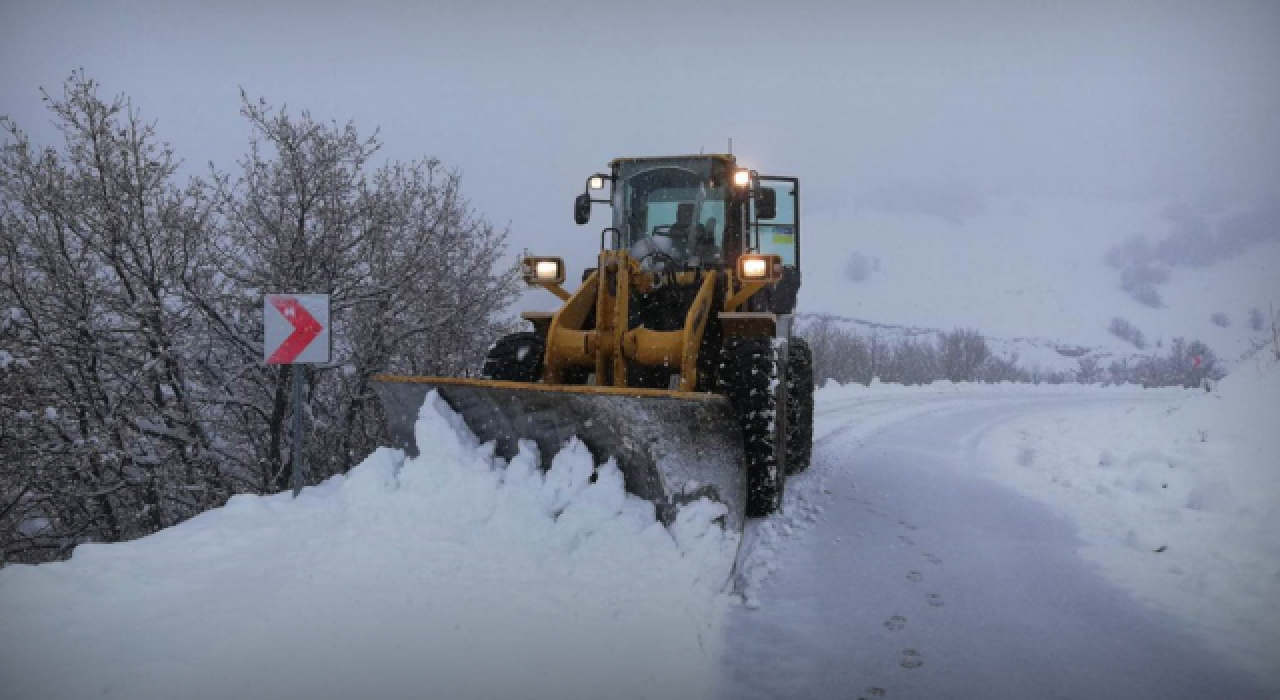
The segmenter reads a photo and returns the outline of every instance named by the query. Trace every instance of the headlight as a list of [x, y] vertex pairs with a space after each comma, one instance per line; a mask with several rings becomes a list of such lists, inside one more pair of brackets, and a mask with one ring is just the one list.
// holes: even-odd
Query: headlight
[[740, 276], [744, 279], [763, 279], [769, 277], [769, 267], [768, 260], [764, 258], [743, 256], [740, 261]]
[[600, 190], [604, 188], [605, 178], [600, 175], [594, 175], [589, 178], [589, 188], [593, 190]]
[[541, 281], [553, 280], [559, 278], [560, 266], [558, 262], [554, 261], [538, 261], [535, 266], [535, 277]]
[[745, 169], [741, 169], [734, 172], [733, 177], [733, 182], [736, 187], [745, 187], [749, 185], [751, 181], [750, 171]]
[[561, 258], [545, 257], [530, 257], [524, 259], [522, 267], [522, 275], [526, 282], [533, 285], [542, 284], [560, 284], [565, 280], [564, 264]]

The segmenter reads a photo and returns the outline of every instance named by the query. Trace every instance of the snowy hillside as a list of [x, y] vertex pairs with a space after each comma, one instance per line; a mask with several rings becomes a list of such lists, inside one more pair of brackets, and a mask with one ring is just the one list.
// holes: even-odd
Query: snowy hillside
[[[1046, 346], [1085, 346], [1118, 355], [1136, 350], [1106, 331], [1110, 320], [1126, 318], [1152, 342], [1180, 336], [1204, 340], [1225, 362], [1235, 362], [1262, 334], [1250, 328], [1250, 310], [1280, 310], [1280, 223], [1272, 210], [1243, 207], [1185, 207], [1159, 201], [985, 197], [962, 188], [897, 185], [856, 195], [839, 207], [811, 210], [804, 222], [802, 312], [830, 314], [877, 323], [942, 330], [969, 326], [995, 338], [1040, 338]], [[1055, 361], [1052, 354], [1038, 353], [1024, 344], [1016, 349], [1029, 363]], [[1151, 292], [1160, 299], [1158, 308], [1138, 300]], [[1130, 237], [1142, 237], [1144, 244], [1124, 244]]]

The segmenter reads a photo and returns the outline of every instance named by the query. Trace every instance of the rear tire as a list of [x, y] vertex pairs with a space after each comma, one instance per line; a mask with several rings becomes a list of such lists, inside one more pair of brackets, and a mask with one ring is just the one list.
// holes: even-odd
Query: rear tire
[[541, 377], [543, 368], [544, 342], [536, 332], [518, 332], [502, 337], [488, 351], [481, 373], [482, 377], [489, 379], [522, 382], [537, 382]]
[[781, 510], [785, 478], [784, 470], [779, 469], [777, 463], [775, 425], [779, 368], [778, 355], [772, 338], [732, 337], [725, 340], [722, 350], [718, 375], [720, 392], [727, 396], [738, 418], [742, 430], [747, 466], [747, 493], [746, 513], [747, 517], [760, 517]]
[[791, 474], [802, 472], [811, 464], [814, 406], [814, 386], [812, 372], [812, 353], [806, 341], [800, 338], [792, 338], [788, 345], [788, 359], [787, 376], [788, 382], [787, 405], [787, 472]]

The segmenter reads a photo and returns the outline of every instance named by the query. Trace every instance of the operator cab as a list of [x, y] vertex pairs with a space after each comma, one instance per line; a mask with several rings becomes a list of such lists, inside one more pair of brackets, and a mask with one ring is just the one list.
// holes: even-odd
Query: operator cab
[[[612, 248], [626, 250], [647, 270], [732, 269], [741, 253], [752, 252], [780, 255], [784, 266], [783, 279], [769, 295], [768, 306], [780, 313], [791, 313], [799, 287], [799, 198], [797, 178], [764, 176], [739, 166], [734, 155], [715, 154], [690, 156], [622, 158], [611, 161], [609, 174], [599, 173], [588, 178], [587, 190], [575, 202], [575, 220], [579, 225], [589, 222], [592, 203], [609, 203], [612, 210], [612, 223], [601, 235], [612, 234]], [[592, 190], [603, 190], [607, 183], [612, 187], [609, 198], [593, 198]]]
[[631, 160], [615, 161], [613, 169], [616, 179], [612, 197], [613, 225], [619, 233], [619, 246], [627, 248], [642, 263], [662, 263], [682, 268], [722, 265], [725, 257], [724, 243], [727, 191], [727, 164], [721, 160], [705, 157]]

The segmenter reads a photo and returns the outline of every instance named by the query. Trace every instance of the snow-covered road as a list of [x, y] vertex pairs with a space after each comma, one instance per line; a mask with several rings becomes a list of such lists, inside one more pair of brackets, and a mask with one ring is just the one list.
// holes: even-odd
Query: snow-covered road
[[983, 442], [991, 430], [1013, 419], [1128, 403], [1140, 406], [1168, 405], [1171, 395], [1032, 396], [989, 392], [961, 397], [909, 395], [827, 401], [820, 405], [814, 464], [806, 475], [791, 480], [790, 510], [762, 539], [754, 568], [773, 572], [752, 588], [750, 606], [737, 607], [729, 618], [721, 688], [723, 698], [1043, 698], [1136, 699], [1276, 697], [1214, 651], [1176, 618], [1144, 605], [1077, 555], [1082, 543], [1072, 522], [1047, 507], [982, 476]]

